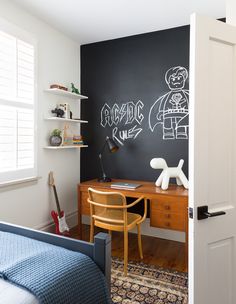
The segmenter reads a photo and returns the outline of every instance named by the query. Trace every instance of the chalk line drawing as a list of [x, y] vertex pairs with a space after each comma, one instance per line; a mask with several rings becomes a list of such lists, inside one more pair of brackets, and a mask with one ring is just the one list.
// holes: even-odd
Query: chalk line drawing
[[105, 128], [107, 124], [110, 126], [112, 126], [113, 122], [111, 114], [111, 110], [110, 106], [106, 103], [105, 103], [102, 108], [101, 111], [101, 123], [100, 121], [101, 126]]
[[100, 123], [102, 127], [106, 127], [107, 123], [111, 128], [111, 126], [116, 125], [118, 125], [118, 123], [124, 122], [125, 125], [130, 124], [132, 124], [135, 120], [140, 126], [144, 118], [144, 116], [141, 112], [144, 106], [143, 102], [141, 100], [137, 100], [139, 101], [135, 103], [132, 101], [125, 103], [120, 106], [116, 103], [115, 102], [111, 108], [106, 102], [103, 106], [101, 110], [101, 121]]
[[[143, 102], [140, 99], [136, 102], [130, 101], [126, 103], [123, 103], [119, 106], [116, 102], [110, 107], [106, 102], [101, 109], [100, 117], [101, 117], [100, 125], [104, 128], [107, 126], [111, 127], [115, 126], [112, 130], [112, 138], [116, 140], [119, 144], [124, 145], [124, 141], [128, 139], [136, 139], [137, 137], [143, 129], [139, 127], [142, 123], [144, 116], [142, 113], [144, 106]], [[131, 127], [130, 124], [136, 124]], [[119, 125], [123, 125], [122, 129]]]
[[143, 129], [141, 128], [137, 128], [137, 125], [135, 125], [135, 126], [129, 129], [121, 130], [118, 129], [118, 127], [113, 128], [112, 133], [112, 138], [116, 140], [122, 145], [123, 145], [123, 142], [121, 141], [124, 141], [128, 139], [135, 139]]
[[153, 132], [157, 125], [161, 124], [163, 132], [163, 140], [184, 139], [188, 139], [188, 129], [189, 121], [188, 123], [189, 111], [189, 90], [184, 89], [186, 81], [188, 77], [188, 72], [186, 68], [181, 66], [169, 68], [165, 74], [165, 80], [170, 90], [169, 92], [157, 99], [150, 109], [149, 116], [149, 129]]

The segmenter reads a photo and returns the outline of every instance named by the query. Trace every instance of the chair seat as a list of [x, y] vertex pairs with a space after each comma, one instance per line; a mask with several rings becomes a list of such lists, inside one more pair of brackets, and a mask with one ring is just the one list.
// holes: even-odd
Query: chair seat
[[[120, 231], [124, 231], [124, 224], [122, 224], [116, 223], [118, 224], [111, 223], [101, 220], [99, 220], [95, 219], [95, 224], [96, 226], [110, 230]], [[105, 211], [98, 214], [98, 215], [105, 218], [115, 220], [123, 220], [123, 211], [117, 210], [107, 210]], [[128, 230], [133, 229], [136, 224], [142, 219], [141, 215], [133, 213], [129, 213], [128, 211], [127, 216], [127, 228]]]

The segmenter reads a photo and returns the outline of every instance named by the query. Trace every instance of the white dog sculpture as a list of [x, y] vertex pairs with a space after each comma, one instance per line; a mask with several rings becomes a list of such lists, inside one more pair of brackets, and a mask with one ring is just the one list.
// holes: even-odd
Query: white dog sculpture
[[184, 161], [182, 158], [179, 162], [178, 167], [168, 167], [166, 161], [162, 158], [153, 158], [150, 162], [150, 166], [154, 169], [163, 169], [162, 173], [160, 175], [157, 180], [156, 179], [155, 185], [160, 187], [164, 190], [168, 189], [169, 181], [170, 178], [176, 178], [177, 185], [181, 186], [182, 184], [187, 190], [188, 188], [188, 181], [183, 171], [182, 172], [182, 168]]

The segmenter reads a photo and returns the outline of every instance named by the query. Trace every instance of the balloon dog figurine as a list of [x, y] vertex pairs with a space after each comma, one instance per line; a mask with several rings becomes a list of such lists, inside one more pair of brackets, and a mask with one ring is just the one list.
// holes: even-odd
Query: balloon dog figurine
[[166, 162], [163, 158], [153, 158], [150, 162], [150, 166], [154, 169], [163, 169], [162, 173], [160, 175], [157, 180], [156, 179], [155, 185], [160, 187], [164, 190], [168, 189], [169, 181], [170, 178], [176, 178], [177, 185], [181, 186], [182, 184], [187, 190], [188, 188], [188, 180], [182, 170], [182, 168], [184, 161], [183, 159], [180, 160], [178, 166], [176, 167], [168, 167], [167, 163]]

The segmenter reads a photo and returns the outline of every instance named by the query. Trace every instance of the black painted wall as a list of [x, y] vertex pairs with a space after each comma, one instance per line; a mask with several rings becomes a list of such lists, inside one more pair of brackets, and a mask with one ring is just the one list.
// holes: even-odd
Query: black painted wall
[[[81, 118], [90, 122], [82, 125], [82, 134], [89, 147], [81, 150], [81, 181], [97, 177], [101, 175], [99, 164], [98, 155], [106, 136], [115, 135], [122, 144], [118, 152], [112, 154], [105, 150], [103, 159], [107, 175], [114, 178], [139, 179], [154, 181], [161, 172], [151, 168], [149, 164], [152, 157], [164, 157], [169, 165], [173, 166], [177, 165], [180, 158], [185, 159], [184, 172], [188, 175], [188, 139], [163, 139], [163, 124], [158, 124], [151, 132], [149, 124], [149, 111], [156, 100], [171, 91], [165, 80], [165, 73], [169, 68], [179, 66], [189, 69], [189, 26], [177, 28], [91, 44], [81, 46], [81, 92], [90, 98], [81, 102]], [[113, 109], [113, 118], [109, 116], [108, 110], [116, 103], [117, 107]], [[101, 122], [101, 108], [107, 104], [104, 114]], [[183, 89], [188, 91], [188, 78]], [[124, 139], [124, 135], [128, 135], [132, 138]], [[152, 119], [158, 113], [154, 112]], [[127, 116], [127, 105], [129, 110]]]

